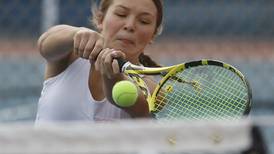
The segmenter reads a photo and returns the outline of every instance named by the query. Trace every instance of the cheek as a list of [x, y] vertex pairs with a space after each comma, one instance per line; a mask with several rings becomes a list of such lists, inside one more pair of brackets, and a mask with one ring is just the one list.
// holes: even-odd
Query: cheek
[[119, 29], [119, 23], [113, 19], [111, 18], [106, 18], [106, 20], [104, 20], [102, 34], [105, 38], [106, 39], [111, 39]]
[[138, 34], [138, 39], [141, 44], [146, 44], [150, 43], [150, 42], [153, 38], [154, 35], [153, 30], [154, 29], [150, 29], [142, 31]]

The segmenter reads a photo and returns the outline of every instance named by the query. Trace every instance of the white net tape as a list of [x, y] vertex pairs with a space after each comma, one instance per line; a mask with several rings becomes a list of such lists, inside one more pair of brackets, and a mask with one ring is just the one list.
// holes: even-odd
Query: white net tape
[[61, 153], [75, 153], [80, 154], [84, 153], [107, 154], [119, 154], [128, 153], [132, 154], [145, 153], [179, 153], [183, 152], [188, 153], [198, 153], [202, 152], [213, 153], [234, 153], [247, 149], [251, 143], [250, 135], [251, 123], [247, 120], [230, 123], [231, 122], [182, 122], [178, 121], [161, 123], [161, 122], [137, 120], [139, 121], [126, 121], [86, 124], [88, 123], [45, 124], [34, 127], [33, 124], [4, 124], [0, 125], [0, 153], [6, 154], [13, 153], [37, 154], [42, 153], [52, 153], [56, 154]]

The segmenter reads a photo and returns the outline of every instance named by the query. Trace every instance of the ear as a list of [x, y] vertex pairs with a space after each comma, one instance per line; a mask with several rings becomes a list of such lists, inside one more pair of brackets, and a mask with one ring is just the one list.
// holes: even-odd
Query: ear
[[99, 31], [102, 31], [103, 27], [103, 18], [104, 18], [102, 13], [97, 13], [96, 17], [97, 15], [96, 20], [96, 26]]
[[153, 44], [156, 37], [156, 34], [154, 34], [151, 39], [149, 43], [149, 44]]
[[97, 26], [98, 31], [100, 31], [101, 32], [103, 28], [103, 24], [102, 23], [98, 23]]

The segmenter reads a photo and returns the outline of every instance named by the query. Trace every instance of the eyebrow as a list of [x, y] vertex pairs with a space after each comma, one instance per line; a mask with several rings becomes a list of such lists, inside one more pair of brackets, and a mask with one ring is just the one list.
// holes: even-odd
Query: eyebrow
[[[116, 8], [120, 8], [119, 7], [124, 9], [128, 11], [131, 10], [127, 7], [122, 5], [117, 5]], [[151, 13], [147, 12], [143, 12], [140, 14], [144, 15], [148, 15], [153, 16]]]
[[124, 9], [128, 10], [130, 9], [122, 5], [118, 5], [116, 6], [117, 8], [120, 7]]

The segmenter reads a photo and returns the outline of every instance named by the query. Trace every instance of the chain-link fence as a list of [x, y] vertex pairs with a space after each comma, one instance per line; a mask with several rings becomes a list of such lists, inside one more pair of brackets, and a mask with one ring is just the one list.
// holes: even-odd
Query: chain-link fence
[[[274, 1], [270, 0], [206, 0], [202, 1], [194, 0], [165, 0], [165, 18], [163, 34], [156, 39], [154, 43], [146, 49], [146, 53], [150, 55], [160, 63], [165, 64], [174, 64], [187, 61], [192, 59], [209, 58], [222, 60], [235, 66], [241, 70], [247, 77], [250, 82], [253, 93], [253, 102], [252, 115], [265, 115], [274, 113], [274, 30]], [[36, 48], [36, 41], [41, 33], [50, 26], [57, 24], [68, 24], [78, 26], [90, 26], [89, 20], [91, 0], [0, 0], [0, 51], [1, 55], [0, 60], [0, 117], [1, 121], [28, 120], [33, 120], [36, 112], [36, 106], [40, 93], [43, 81], [44, 65], [44, 60], [40, 57]]]

